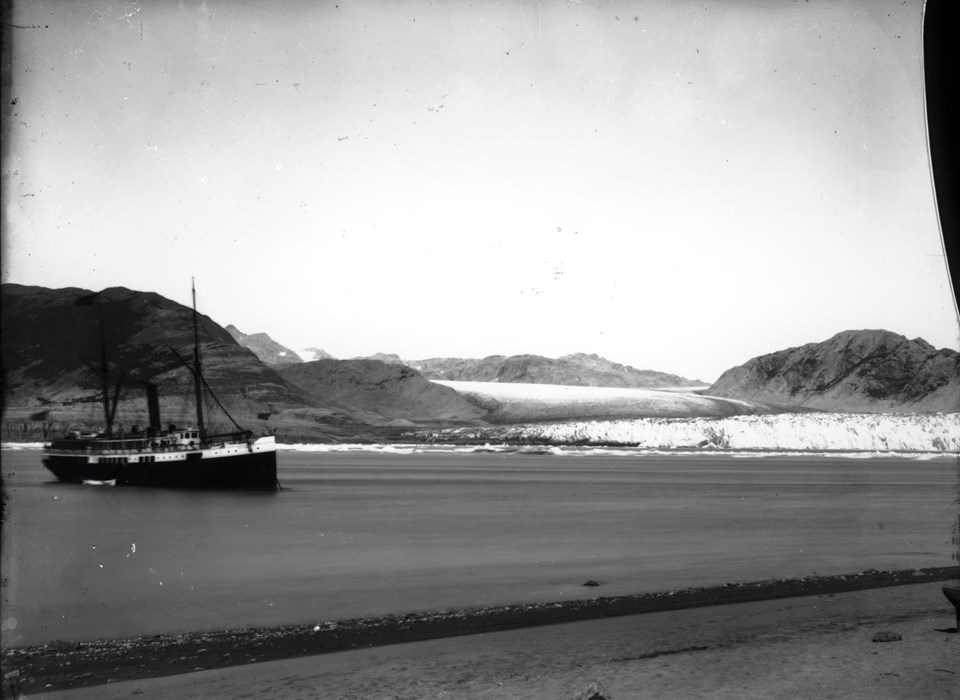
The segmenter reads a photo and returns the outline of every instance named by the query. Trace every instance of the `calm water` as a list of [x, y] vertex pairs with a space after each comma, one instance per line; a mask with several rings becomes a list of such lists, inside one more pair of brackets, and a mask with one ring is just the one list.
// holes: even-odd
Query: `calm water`
[[[157, 490], [66, 485], [50, 481], [35, 450], [2, 452], [7, 501], [3, 548], [3, 644], [28, 645], [55, 639], [91, 639], [253, 626], [320, 622], [365, 615], [624, 594], [748, 580], [951, 564], [950, 526], [955, 512], [956, 464], [950, 459], [787, 457], [746, 459], [720, 455], [656, 456], [485, 454], [280, 453], [280, 478], [287, 490], [275, 494]], [[583, 588], [588, 578], [602, 582], [601, 588]]]

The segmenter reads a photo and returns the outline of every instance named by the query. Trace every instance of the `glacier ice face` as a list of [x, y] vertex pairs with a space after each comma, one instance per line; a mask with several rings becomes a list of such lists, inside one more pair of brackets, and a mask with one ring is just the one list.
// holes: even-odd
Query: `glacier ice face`
[[866, 414], [795, 413], [789, 414], [746, 415], [723, 418], [648, 418], [628, 420], [588, 421], [517, 427], [498, 431], [498, 437], [511, 441], [608, 445], [617, 444], [656, 449], [683, 448], [786, 451], [797, 450], [827, 451], [840, 450], [871, 452], [900, 452], [919, 451], [960, 453], [960, 414]]

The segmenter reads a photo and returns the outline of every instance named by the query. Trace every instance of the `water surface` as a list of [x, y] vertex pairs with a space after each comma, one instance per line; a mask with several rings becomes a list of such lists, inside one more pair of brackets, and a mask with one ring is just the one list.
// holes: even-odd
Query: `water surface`
[[[3, 468], [7, 498], [3, 545], [5, 645], [28, 645], [56, 639], [82, 640], [268, 625], [316, 623], [365, 615], [648, 592], [731, 582], [951, 564], [950, 528], [955, 512], [956, 466], [950, 459], [799, 457], [738, 458], [726, 455], [605, 455], [331, 452], [280, 452], [278, 472], [286, 490], [276, 493], [211, 492], [76, 486], [51, 481], [36, 451], [3, 451]], [[600, 588], [584, 588], [586, 580], [600, 581]]]

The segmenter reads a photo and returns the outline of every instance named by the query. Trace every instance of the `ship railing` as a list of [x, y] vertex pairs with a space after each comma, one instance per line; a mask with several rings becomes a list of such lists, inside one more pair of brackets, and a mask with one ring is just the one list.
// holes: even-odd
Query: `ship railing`
[[111, 441], [106, 443], [101, 440], [87, 440], [81, 439], [54, 440], [46, 444], [44, 448], [58, 451], [79, 452], [133, 452], [149, 449], [149, 441], [140, 439]]
[[223, 447], [229, 442], [251, 442], [253, 435], [252, 431], [239, 431], [235, 432], [207, 435], [203, 441], [184, 443], [171, 441], [168, 439], [155, 437], [149, 438], [135, 438], [99, 439], [94, 440], [81, 438], [74, 438], [54, 440], [45, 444], [45, 449], [63, 452], [112, 455], [119, 454], [130, 454], [146, 451], [174, 452], [195, 450], [203, 446], [214, 446]]
[[234, 432], [211, 434], [205, 435], [205, 440], [209, 442], [217, 442], [240, 441], [247, 440], [252, 437], [252, 431], [234, 431]]
[[46, 444], [45, 449], [52, 451], [77, 453], [110, 455], [131, 454], [142, 452], [172, 452], [196, 450], [200, 445], [183, 444], [154, 439], [137, 441], [137, 444], [130, 444], [135, 441], [114, 441], [119, 444], [106, 444], [102, 441], [95, 442], [82, 440], [57, 440]]

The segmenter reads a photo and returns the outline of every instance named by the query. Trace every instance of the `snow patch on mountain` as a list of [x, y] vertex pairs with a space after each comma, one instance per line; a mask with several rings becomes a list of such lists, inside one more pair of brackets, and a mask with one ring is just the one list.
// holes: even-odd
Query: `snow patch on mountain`
[[337, 359], [324, 350], [316, 347], [307, 348], [295, 351], [303, 362], [311, 362], [324, 359]]

